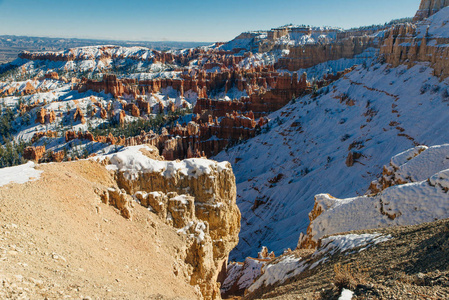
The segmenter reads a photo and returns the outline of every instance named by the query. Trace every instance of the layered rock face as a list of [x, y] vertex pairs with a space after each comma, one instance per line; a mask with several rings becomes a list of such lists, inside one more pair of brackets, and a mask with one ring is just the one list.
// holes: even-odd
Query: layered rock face
[[437, 12], [443, 8], [447, 6], [449, 6], [449, 0], [422, 0], [419, 9], [416, 14], [413, 20], [414, 22], [421, 21], [429, 17]]
[[229, 163], [219, 163], [203, 159], [189, 159], [179, 162], [169, 162], [151, 159], [143, 153], [158, 152], [155, 148], [143, 147], [131, 147], [123, 151], [108, 157], [105, 162], [110, 164], [110, 169], [116, 169], [115, 175], [118, 186], [123, 192], [108, 191], [109, 196], [113, 195], [117, 199], [123, 215], [128, 216], [128, 206], [121, 195], [135, 195], [142, 205], [154, 212], [165, 222], [178, 229], [179, 233], [187, 234], [190, 238], [186, 250], [185, 262], [191, 266], [191, 284], [199, 286], [205, 299], [221, 299], [217, 280], [221, 272], [225, 272], [229, 253], [237, 244], [240, 227], [240, 213], [236, 203], [236, 193], [235, 178]]
[[430, 62], [434, 70], [434, 76], [445, 77], [449, 76], [449, 48], [444, 46], [449, 40], [447, 20], [449, 11], [444, 8], [425, 21], [426, 23], [422, 22], [415, 24], [408, 24], [395, 26], [385, 33], [384, 42], [380, 50], [380, 54], [384, 61], [390, 64], [394, 67], [404, 64], [412, 66], [419, 62]]
[[214, 117], [220, 117], [224, 116], [231, 111], [246, 112], [252, 111], [256, 117], [265, 116], [267, 113], [275, 111], [286, 105], [290, 101], [295, 98], [305, 94], [311, 91], [311, 84], [307, 80], [307, 74], [304, 73], [300, 78], [296, 72], [292, 75], [288, 74], [280, 74], [276, 72], [270, 72], [268, 73], [262, 73], [267, 77], [254, 77], [248, 83], [248, 80], [242, 82], [237, 81], [239, 90], [245, 90], [248, 96], [234, 101], [225, 101], [206, 99], [198, 99], [194, 109], [194, 113], [201, 113], [204, 111], [210, 111]]
[[290, 48], [289, 56], [280, 58], [278, 62], [274, 65], [278, 69], [286, 69], [290, 71], [295, 71], [301, 69], [309, 68], [315, 65], [329, 61], [336, 60], [343, 58], [352, 58], [356, 55], [360, 54], [370, 47], [378, 47], [374, 37], [365, 35], [361, 36], [353, 36], [354, 33], [351, 33], [351, 36], [342, 40], [332, 43], [306, 45]]

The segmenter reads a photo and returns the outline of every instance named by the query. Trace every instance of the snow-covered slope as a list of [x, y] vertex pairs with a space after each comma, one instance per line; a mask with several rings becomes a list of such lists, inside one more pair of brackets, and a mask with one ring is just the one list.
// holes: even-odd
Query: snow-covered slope
[[449, 25], [448, 21], [449, 11], [449, 7], [445, 7], [427, 19], [419, 23], [417, 30], [418, 34], [418, 38], [421, 38], [427, 35], [428, 37], [433, 38], [449, 38]]
[[239, 206], [242, 213], [242, 228], [239, 244], [231, 255], [234, 260], [253, 255], [263, 245], [267, 246], [278, 254], [288, 247], [296, 246], [300, 232], [305, 232], [309, 222], [308, 215], [312, 209], [315, 195], [325, 192], [339, 198], [352, 197], [365, 194], [371, 181], [379, 177], [383, 165], [388, 164], [392, 156], [419, 144], [431, 145], [444, 144], [449, 140], [449, 134], [446, 128], [449, 117], [447, 113], [449, 101], [447, 80], [442, 81], [432, 75], [432, 69], [423, 63], [409, 69], [403, 65], [390, 70], [386, 65], [377, 64], [366, 68], [361, 66], [327, 88], [320, 90], [316, 98], [309, 96], [302, 98], [271, 115], [270, 130], [213, 158], [219, 161], [226, 160], [232, 162], [237, 181]]
[[320, 210], [321, 214], [312, 221], [308, 238], [316, 241], [326, 235], [356, 230], [377, 228], [398, 225], [415, 225], [440, 219], [449, 218], [449, 172], [449, 144], [430, 147], [426, 149], [420, 149], [414, 148], [394, 157], [390, 163], [392, 166], [396, 166], [393, 172], [396, 179], [402, 178], [401, 182], [410, 182], [412, 183], [391, 186], [374, 196], [373, 195], [344, 199], [337, 199], [325, 194], [315, 196], [316, 210]]

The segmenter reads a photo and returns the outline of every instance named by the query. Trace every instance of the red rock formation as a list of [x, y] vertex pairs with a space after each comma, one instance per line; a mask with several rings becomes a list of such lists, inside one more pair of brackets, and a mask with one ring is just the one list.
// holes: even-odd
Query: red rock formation
[[[258, 67], [248, 71], [236, 70], [227, 73], [223, 80], [225, 89], [230, 83], [244, 87], [250, 96], [239, 100], [229, 101], [215, 100], [203, 98], [198, 99], [194, 109], [195, 115], [192, 122], [184, 126], [177, 125], [168, 132], [159, 135], [152, 133], [143, 133], [136, 137], [126, 138], [118, 138], [111, 135], [104, 137], [95, 137], [98, 142], [130, 146], [130, 145], [149, 144], [157, 147], [164, 158], [170, 160], [189, 157], [211, 156], [218, 153], [230, 144], [253, 137], [256, 133], [256, 129], [266, 124], [267, 120], [263, 117], [270, 112], [280, 108], [293, 99], [302, 94], [311, 92], [311, 88], [306, 75], [290, 74], [281, 75], [273, 71], [272, 67], [268, 68]], [[176, 88], [183, 87], [190, 87], [193, 82], [199, 91], [214, 86], [219, 86], [222, 78], [216, 74], [212, 75], [203, 71], [197, 74], [184, 74], [185, 80], [183, 85], [179, 80], [161, 80], [149, 81], [145, 83], [155, 90], [166, 87], [170, 84]], [[124, 110], [130, 111], [134, 107], [148, 107], [148, 103], [138, 96], [136, 103], [123, 103]], [[318, 86], [323, 86], [334, 80], [338, 79], [350, 70], [333, 75], [329, 75], [317, 82]], [[120, 111], [121, 125], [125, 116], [124, 111]], [[159, 112], [165, 109], [162, 103], [159, 103]]]
[[159, 113], [163, 113], [165, 108], [163, 103], [161, 102], [158, 103], [159, 109]]
[[23, 155], [24, 159], [28, 160], [32, 160], [38, 162], [43, 156], [46, 150], [45, 146], [39, 146], [35, 147], [25, 147]]
[[101, 108], [100, 113], [100, 115], [102, 119], [106, 119], [107, 117], [107, 111], [103, 108]]
[[35, 121], [35, 123], [38, 123], [45, 124], [45, 119], [47, 112], [45, 108], [41, 108], [37, 113]]
[[169, 112], [175, 112], [175, 106], [173, 102], [169, 102], [168, 111]]
[[122, 124], [122, 127], [125, 123], [125, 119], [126, 115], [125, 111], [121, 110], [120, 109], [119, 118], [119, 122], [121, 126]]
[[60, 151], [56, 152], [51, 152], [50, 155], [52, 161], [56, 162], [60, 162], [64, 160], [65, 156], [65, 155], [64, 151]]
[[76, 110], [73, 118], [75, 122], [79, 121], [83, 124], [87, 123], [86, 122], [86, 120], [83, 113], [82, 112], [78, 106]]
[[140, 117], [140, 111], [138, 107], [134, 104], [130, 103], [125, 106], [125, 110], [129, 111], [132, 116], [136, 117]]
[[54, 111], [52, 109], [45, 117], [45, 119], [46, 123], [50, 123], [50, 124], [54, 122], [55, 122], [56, 118], [56, 115]]
[[66, 131], [65, 134], [65, 141], [68, 142], [72, 140], [77, 139], [78, 137], [77, 133], [73, 131]]
[[32, 143], [34, 143], [38, 141], [41, 138], [45, 136], [49, 138], [56, 138], [58, 135], [58, 133], [54, 131], [47, 131], [43, 132], [38, 132], [34, 134], [31, 140]]
[[143, 112], [148, 115], [151, 113], [151, 107], [149, 102], [142, 100], [144, 99], [138, 98], [137, 101], [137, 105], [141, 112]]
[[30, 95], [35, 93], [38, 92], [32, 84], [28, 81], [26, 84], [25, 88], [24, 88], [21, 93], [22, 97], [24, 95]]
[[66, 142], [68, 142], [75, 139], [85, 140], [92, 141], [96, 141], [93, 135], [93, 134], [88, 131], [84, 132], [78, 132], [78, 133], [74, 131], [66, 131], [65, 134], [65, 138]]
[[93, 135], [93, 134], [88, 131], [84, 133], [83, 138], [83, 139], [93, 142], [91, 141], [95, 141], [95, 139]]
[[44, 78], [46, 79], [50, 79], [59, 80], [59, 76], [57, 72], [52, 72], [45, 74]]

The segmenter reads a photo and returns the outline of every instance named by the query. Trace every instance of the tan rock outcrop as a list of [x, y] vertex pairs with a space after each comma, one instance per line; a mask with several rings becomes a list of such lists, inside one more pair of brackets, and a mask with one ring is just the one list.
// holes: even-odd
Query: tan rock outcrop
[[37, 113], [35, 121], [35, 123], [45, 124], [45, 119], [47, 114], [47, 110], [45, 108], [41, 108]]
[[416, 24], [406, 24], [402, 25], [393, 26], [390, 30], [386, 32], [383, 44], [380, 50], [381, 59], [394, 67], [404, 64], [411, 67], [420, 62], [428, 62], [434, 70], [434, 76], [445, 78], [449, 76], [449, 50], [445, 47], [440, 46], [446, 44], [448, 39], [435, 36], [429, 36], [427, 32], [419, 34]]
[[[148, 207], [167, 223], [172, 225], [191, 238], [186, 250], [185, 262], [192, 266], [191, 284], [199, 286], [205, 299], [220, 299], [220, 294], [217, 282], [218, 275], [226, 268], [229, 252], [237, 245], [240, 226], [240, 213], [236, 204], [236, 190], [235, 179], [230, 164], [220, 164], [201, 159], [197, 160], [193, 159], [180, 162], [159, 162], [165, 164], [165, 171], [159, 172], [142, 169], [140, 171], [118, 170], [115, 175], [118, 186], [129, 195], [135, 195], [140, 201], [143, 206]], [[111, 162], [121, 161], [120, 153], [110, 158]], [[187, 169], [179, 166], [185, 165]]]
[[103, 203], [111, 205], [117, 208], [121, 213], [121, 215], [127, 219], [131, 219], [132, 197], [129, 195], [124, 191], [113, 188], [109, 188], [107, 191], [103, 191], [100, 195], [101, 198]]

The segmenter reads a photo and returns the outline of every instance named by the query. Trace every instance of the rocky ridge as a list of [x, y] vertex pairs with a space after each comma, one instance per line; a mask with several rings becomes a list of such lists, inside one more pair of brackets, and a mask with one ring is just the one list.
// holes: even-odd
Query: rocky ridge
[[367, 196], [346, 199], [337, 199], [327, 194], [323, 194], [315, 196], [315, 206], [309, 215], [310, 223], [306, 235], [301, 235], [297, 247], [303, 249], [316, 248], [319, 243], [320, 238], [327, 235], [356, 230], [379, 228], [397, 225], [413, 225], [449, 217], [447, 213], [447, 198], [446, 194], [449, 189], [446, 182], [447, 170], [448, 145], [440, 145], [428, 148], [424, 146], [417, 147], [406, 151], [393, 157], [389, 167], [384, 166], [384, 173], [380, 180], [372, 183]]
[[[128, 220], [130, 225], [120, 224], [123, 228], [133, 226], [135, 231], [129, 238], [136, 238], [136, 234], [146, 235], [142, 239], [154, 244], [158, 236], [157, 231], [163, 230], [164, 248], [153, 252], [132, 250], [137, 259], [150, 255], [153, 262], [148, 264], [147, 259], [143, 259], [149, 268], [160, 260], [167, 270], [161, 270], [161, 265], [145, 272], [147, 277], [151, 277], [150, 282], [163, 288], [151, 288], [164, 296], [209, 299], [221, 299], [217, 283], [223, 267], [226, 268], [228, 254], [237, 243], [240, 226], [240, 214], [235, 202], [236, 193], [234, 176], [229, 163], [219, 163], [207, 160], [188, 160], [180, 162], [168, 162], [156, 154], [157, 150], [148, 146], [125, 148], [117, 154], [69, 163], [47, 164], [38, 165], [38, 169], [43, 171], [42, 178], [30, 183], [25, 182], [28, 191], [43, 188], [39, 185], [60, 185], [47, 195], [46, 205], [55, 205], [67, 212], [65, 200], [60, 204], [57, 197], [77, 202], [81, 207], [92, 205], [99, 215], [104, 211], [113, 222], [124, 223], [119, 219]], [[124, 288], [118, 294], [115, 290], [108, 297], [128, 294], [151, 297], [151, 292], [130, 283], [131, 290]], [[0, 186], [1, 199], [9, 199], [23, 190], [21, 184]], [[76, 192], [81, 195], [75, 201], [69, 193], [71, 184], [74, 188], [85, 183], [87, 179], [91, 181], [82, 191]], [[74, 248], [69, 256], [60, 249], [58, 256], [64, 255], [67, 263], [82, 263], [90, 260], [73, 260], [73, 256], [78, 250]], [[78, 221], [76, 217], [52, 211], [60, 219], [70, 223]], [[97, 296], [103, 293], [93, 286], [86, 286], [87, 292]], [[170, 286], [162, 280], [172, 280], [180, 290], [163, 290]], [[32, 220], [22, 234], [34, 232], [36, 224]], [[15, 224], [21, 224], [21, 221], [6, 213], [2, 216]], [[19, 292], [17, 284], [7, 287], [7, 293], [14, 294]], [[23, 194], [20, 199], [26, 200], [35, 196], [40, 199], [39, 193]], [[120, 264], [118, 252], [114, 252], [112, 263]], [[38, 280], [42, 286], [49, 284], [50, 277]], [[134, 244], [137, 248], [137, 241], [130, 240], [119, 243], [125, 245]], [[113, 217], [111, 206], [115, 207], [121, 218]], [[62, 285], [74, 284], [71, 274]], [[14, 168], [1, 169], [0, 173], [14, 172]], [[66, 242], [59, 242], [59, 235], [54, 237], [56, 243], [69, 246]], [[142, 222], [150, 226], [143, 231], [139, 226]], [[20, 289], [22, 295], [32, 296], [41, 293], [31, 294]], [[42, 226], [51, 227], [48, 221], [42, 220]], [[15, 210], [4, 203], [6, 211]], [[111, 232], [111, 237], [117, 237], [116, 232]], [[19, 267], [16, 272], [27, 272]], [[85, 230], [90, 230], [90, 220]], [[84, 238], [94, 238], [89, 233]], [[10, 285], [9, 275], [5, 275]], [[49, 293], [53, 294], [54, 289], [50, 289]], [[96, 243], [92, 251], [96, 252]], [[39, 251], [51, 251], [43, 248]], [[157, 284], [157, 276], [161, 278]], [[102, 260], [98, 256], [95, 260]]]
[[[145, 207], [153, 211], [164, 221], [189, 237], [185, 260], [192, 268], [189, 272], [191, 285], [198, 285], [205, 299], [220, 299], [220, 294], [217, 282], [226, 270], [229, 252], [234, 248], [238, 241], [238, 235], [240, 228], [240, 213], [235, 202], [236, 196], [235, 179], [229, 163], [218, 163], [203, 159], [190, 159], [179, 162], [167, 162], [160, 159], [155, 148], [137, 146], [126, 148], [122, 151], [107, 157], [102, 163], [106, 164], [109, 169], [116, 170], [115, 179], [120, 190], [117, 195], [117, 190], [109, 190], [102, 192], [103, 202], [122, 203], [127, 201], [113, 201], [117, 196], [121, 199], [133, 195]], [[120, 204], [119, 208], [125, 217], [129, 216], [127, 205]]]

